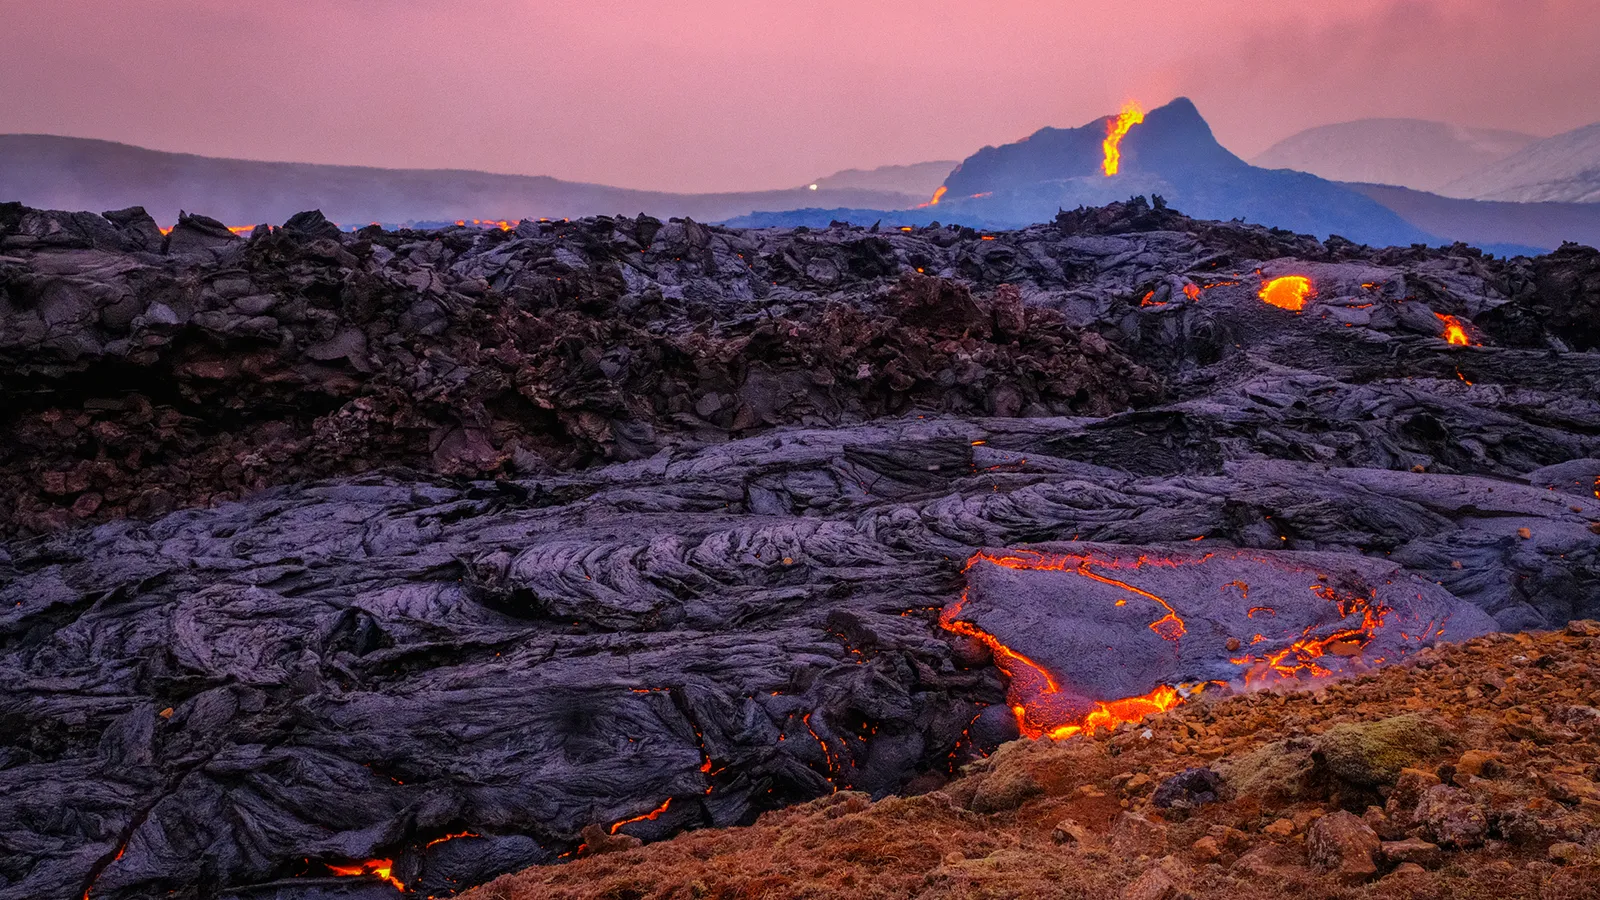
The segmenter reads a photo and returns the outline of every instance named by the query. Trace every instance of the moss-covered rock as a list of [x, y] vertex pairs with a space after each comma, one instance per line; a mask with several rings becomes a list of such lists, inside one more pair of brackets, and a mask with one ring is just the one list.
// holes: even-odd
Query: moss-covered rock
[[1403, 769], [1418, 766], [1421, 762], [1444, 752], [1453, 742], [1452, 736], [1440, 726], [1420, 716], [1407, 714], [1372, 722], [1339, 724], [1328, 730], [1317, 742], [1316, 752], [1329, 774], [1339, 781], [1370, 788], [1393, 783]]

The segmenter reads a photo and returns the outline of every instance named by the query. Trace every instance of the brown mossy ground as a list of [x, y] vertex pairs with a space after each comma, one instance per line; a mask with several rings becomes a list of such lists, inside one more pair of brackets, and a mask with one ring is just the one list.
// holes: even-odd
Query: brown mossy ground
[[[1093, 739], [1023, 741], [1008, 745], [937, 792], [874, 801], [848, 792], [766, 815], [751, 827], [689, 833], [665, 842], [509, 875], [465, 895], [470, 900], [753, 900], [757, 898], [1124, 898], [1130, 900], [1313, 898], [1394, 898], [1398, 900], [1579, 900], [1600, 894], [1600, 623], [1575, 623], [1563, 633], [1496, 635], [1422, 653], [1414, 663], [1301, 693], [1264, 692], [1195, 702]], [[1460, 822], [1414, 822], [1412, 788], [1436, 778], [1460, 809], [1486, 823], [1482, 839], [1444, 846], [1419, 866], [1399, 864], [1400, 849], [1375, 855], [1376, 873], [1357, 879], [1316, 868], [1308, 861], [1306, 833], [1316, 818], [1343, 808], [1354, 812], [1388, 841], [1437, 838]], [[1223, 799], [1188, 810], [1157, 805], [1153, 794], [1171, 775], [1206, 766], [1253, 790], [1224, 787]], [[1341, 779], [1352, 754], [1370, 753], [1379, 785]], [[1421, 721], [1438, 740], [1409, 741]], [[1255, 768], [1278, 783], [1243, 777]]]

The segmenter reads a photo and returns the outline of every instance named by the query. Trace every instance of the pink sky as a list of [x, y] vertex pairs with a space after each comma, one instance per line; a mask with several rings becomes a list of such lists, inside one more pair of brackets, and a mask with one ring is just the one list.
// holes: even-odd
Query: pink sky
[[1227, 146], [1246, 157], [1307, 126], [1371, 116], [1409, 116], [1551, 134], [1600, 120], [1600, 6], [1593, 0], [1118, 0], [1112, 3], [1065, 0], [606, 0], [602, 3], [476, 0], [0, 0], [7, 59], [0, 73], [0, 130], [95, 137], [206, 155], [369, 165], [473, 168], [679, 191], [791, 187], [842, 168], [964, 157], [982, 145], [1013, 141], [1045, 125], [1074, 126], [1116, 109], [1125, 98], [1155, 106], [1181, 94], [1193, 97]]

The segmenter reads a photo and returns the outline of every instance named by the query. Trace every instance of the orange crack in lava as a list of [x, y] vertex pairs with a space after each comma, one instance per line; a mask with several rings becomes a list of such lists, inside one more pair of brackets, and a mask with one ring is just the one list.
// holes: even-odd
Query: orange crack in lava
[[1308, 298], [1316, 296], [1311, 280], [1303, 276], [1285, 276], [1265, 282], [1259, 293], [1260, 299], [1269, 304], [1284, 309], [1298, 312], [1303, 310]]
[[339, 866], [329, 865], [328, 869], [334, 876], [347, 877], [374, 876], [389, 883], [402, 892], [406, 890], [405, 885], [392, 875], [393, 863], [391, 859], [368, 860], [355, 866]]
[[[1026, 701], [1060, 693], [1060, 686], [1048, 670], [974, 625], [957, 619], [969, 596], [964, 587], [959, 601], [940, 615], [940, 626], [951, 632], [973, 638], [989, 648], [997, 666], [1009, 680], [1008, 697], [1020, 731], [1025, 737], [1062, 739], [1101, 728], [1113, 728], [1124, 722], [1138, 722], [1148, 715], [1170, 709], [1183, 701], [1174, 687], [1163, 684], [1145, 696], [1096, 702], [1093, 709], [1077, 722], [1035, 724]], [[1089, 570], [1091, 565], [1116, 567], [1118, 562], [1094, 560], [1087, 556], [1067, 555], [1052, 556], [1025, 552], [1014, 555], [996, 556], [980, 552], [968, 560], [964, 573], [980, 560], [1013, 569], [1029, 571], [1069, 571], [1157, 602], [1168, 613], [1148, 627], [1161, 638], [1175, 642], [1187, 631], [1182, 619], [1162, 597]], [[1148, 565], [1179, 565], [1175, 561], [1156, 560], [1141, 556], [1132, 568]]]
[[1104, 157], [1102, 169], [1106, 178], [1119, 174], [1121, 157], [1120, 144], [1132, 127], [1144, 121], [1144, 113], [1137, 103], [1127, 103], [1116, 118], [1108, 120], [1106, 137], [1103, 143]]
[[1352, 595], [1341, 596], [1327, 584], [1310, 585], [1310, 590], [1323, 599], [1336, 604], [1342, 619], [1358, 613], [1363, 617], [1358, 626], [1319, 638], [1310, 637], [1315, 625], [1305, 627], [1301, 638], [1283, 650], [1263, 656], [1247, 654], [1229, 660], [1234, 665], [1253, 667], [1244, 673], [1245, 685], [1260, 684], [1276, 680], [1299, 678], [1302, 674], [1314, 677], [1324, 677], [1333, 673], [1316, 661], [1329, 653], [1338, 656], [1357, 656], [1382, 625], [1384, 617], [1391, 610], [1377, 602], [1375, 590], [1366, 596]]
[[459, 838], [471, 838], [480, 837], [481, 835], [467, 831], [458, 833], [448, 834], [442, 837], [431, 840], [425, 844], [425, 848]]
[[1468, 346], [1473, 344], [1462, 321], [1456, 316], [1435, 313], [1436, 317], [1444, 324], [1445, 330], [1443, 336], [1450, 345]]
[[1196, 285], [1189, 283], [1184, 286], [1183, 291], [1186, 297], [1193, 301], [1198, 301], [1202, 290]]
[[654, 821], [669, 808], [671, 801], [670, 797], [658, 807], [648, 813], [619, 821], [611, 826], [610, 833], [614, 835], [623, 827], [634, 822], [649, 820]]

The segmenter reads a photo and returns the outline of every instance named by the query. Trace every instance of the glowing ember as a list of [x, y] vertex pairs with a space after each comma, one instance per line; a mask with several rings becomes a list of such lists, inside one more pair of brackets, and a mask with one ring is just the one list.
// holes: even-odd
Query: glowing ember
[[1452, 345], [1468, 346], [1472, 344], [1463, 322], [1455, 316], [1436, 313], [1434, 314], [1445, 326], [1443, 337]]
[[1107, 135], [1103, 143], [1104, 157], [1102, 168], [1105, 176], [1110, 177], [1119, 174], [1121, 157], [1120, 144], [1132, 127], [1144, 121], [1144, 113], [1137, 103], [1128, 103], [1116, 118], [1108, 120]]
[[405, 885], [392, 874], [394, 862], [390, 859], [367, 860], [355, 866], [328, 866], [330, 873], [340, 877], [354, 877], [371, 876], [387, 882], [402, 892], [406, 890]]
[[1280, 308], [1297, 312], [1303, 310], [1307, 300], [1316, 295], [1311, 280], [1303, 276], [1286, 276], [1266, 281], [1258, 294], [1264, 302]]

